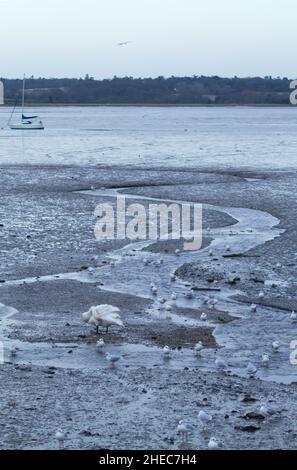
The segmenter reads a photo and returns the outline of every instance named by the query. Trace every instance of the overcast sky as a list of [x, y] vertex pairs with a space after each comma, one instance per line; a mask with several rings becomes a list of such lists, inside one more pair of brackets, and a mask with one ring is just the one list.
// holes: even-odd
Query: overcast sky
[[[88, 73], [96, 78], [118, 76], [199, 75], [244, 76], [265, 75], [297, 77], [297, 70], [295, 49], [297, 45], [297, 0], [0, 0], [1, 75], [5, 77], [15, 77], [23, 74], [49, 77], [58, 76], [80, 77]], [[117, 42], [133, 41], [126, 46], [120, 47]]]

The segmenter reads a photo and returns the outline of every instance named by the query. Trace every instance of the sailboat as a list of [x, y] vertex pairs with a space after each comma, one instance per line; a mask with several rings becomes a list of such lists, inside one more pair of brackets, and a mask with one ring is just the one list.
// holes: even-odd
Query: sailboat
[[13, 110], [8, 124], [11, 130], [44, 130], [44, 125], [42, 121], [41, 120], [40, 121], [38, 116], [27, 116], [24, 114], [25, 102], [25, 84], [26, 80], [25, 75], [23, 80], [22, 97], [22, 115], [21, 122], [17, 123], [11, 123], [11, 120], [15, 110], [15, 107]]

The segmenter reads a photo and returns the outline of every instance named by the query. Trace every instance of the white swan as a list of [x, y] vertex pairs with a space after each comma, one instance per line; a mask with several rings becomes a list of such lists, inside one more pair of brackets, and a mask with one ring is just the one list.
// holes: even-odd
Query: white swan
[[104, 305], [99, 305], [95, 307], [91, 307], [88, 312], [85, 312], [82, 316], [83, 321], [89, 324], [96, 326], [97, 334], [99, 331], [99, 327], [101, 326], [106, 328], [106, 332], [108, 333], [109, 327], [114, 326], [125, 327], [120, 317], [120, 311], [117, 307], [110, 305], [102, 304]]

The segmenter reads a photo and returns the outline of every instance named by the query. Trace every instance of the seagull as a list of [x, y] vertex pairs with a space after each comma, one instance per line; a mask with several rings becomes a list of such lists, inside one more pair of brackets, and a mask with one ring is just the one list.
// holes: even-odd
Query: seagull
[[101, 352], [104, 346], [105, 346], [105, 343], [102, 337], [101, 339], [97, 341], [96, 346], [97, 351], [100, 352]]
[[195, 345], [194, 349], [195, 353], [197, 356], [201, 354], [202, 350], [204, 349], [203, 345], [201, 341], [200, 341]]
[[297, 314], [293, 311], [290, 317], [291, 321], [294, 323], [296, 323], [297, 321]]
[[176, 277], [173, 273], [170, 277], [171, 282], [175, 282], [176, 281]]
[[167, 312], [171, 312], [172, 310], [172, 306], [170, 304], [166, 304], [165, 309]]
[[186, 298], [190, 300], [193, 299], [193, 292], [190, 291], [186, 293], [185, 296]]
[[120, 47], [126, 46], [131, 43], [133, 42], [131, 41], [126, 41], [124, 42], [120, 42], [116, 45]]
[[65, 438], [65, 434], [61, 431], [60, 430], [56, 432], [55, 437], [58, 441], [59, 445], [59, 449], [62, 450], [64, 447]]
[[280, 343], [277, 341], [276, 341], [272, 343], [272, 348], [274, 352], [279, 352], [280, 347]]
[[181, 254], [181, 250], [180, 249], [176, 249], [175, 252], [175, 253], [177, 256]]
[[202, 314], [200, 318], [201, 321], [207, 321], [208, 317], [206, 313], [202, 313]]
[[282, 268], [282, 264], [278, 262], [276, 265], [277, 270], [278, 269], [281, 269]]
[[261, 406], [260, 410], [260, 414], [261, 414], [265, 417], [266, 421], [266, 425], [268, 422], [268, 418], [273, 415], [276, 414], [276, 410], [272, 407], [269, 405], [265, 404]]
[[169, 347], [167, 346], [166, 345], [163, 349], [163, 354], [165, 359], [170, 359], [171, 355], [171, 351]]
[[259, 299], [264, 299], [265, 295], [263, 291], [260, 291], [259, 296], [258, 295]]
[[177, 300], [177, 295], [174, 291], [171, 296], [171, 298], [173, 301]]
[[114, 368], [118, 362], [122, 359], [121, 356], [117, 355], [111, 355], [111, 354], [107, 352], [105, 355], [106, 358], [109, 363], [111, 368]]
[[198, 415], [198, 419], [202, 425], [203, 429], [205, 425], [212, 421], [212, 417], [211, 415], [207, 413], [202, 410], [200, 410]]
[[10, 349], [10, 353], [11, 357], [16, 357], [18, 353], [18, 349], [17, 347], [13, 347]]
[[216, 438], [212, 437], [211, 438], [208, 444], [208, 449], [212, 451], [218, 450], [219, 448], [219, 443]]
[[266, 353], [265, 352], [262, 356], [262, 364], [264, 367], [268, 367], [269, 366], [270, 358], [268, 354]]
[[215, 364], [217, 368], [218, 369], [222, 371], [225, 371], [227, 367], [227, 364], [222, 359], [218, 358], [215, 360]]
[[246, 370], [249, 377], [252, 378], [254, 377], [257, 372], [257, 368], [254, 364], [250, 362], [247, 366]]
[[231, 251], [231, 249], [229, 245], [227, 246], [226, 247], [226, 251], [229, 252]]
[[156, 287], [152, 287], [151, 290], [152, 293], [155, 297], [158, 293], [158, 291]]
[[188, 421], [181, 420], [178, 425], [177, 428], [177, 433], [182, 435], [183, 442], [184, 441], [186, 441], [188, 439], [189, 433], [190, 435], [194, 428], [194, 425]]
[[120, 311], [117, 307], [110, 305], [102, 304], [104, 305], [99, 305], [95, 307], [91, 307], [88, 312], [83, 313], [82, 316], [83, 321], [92, 325], [95, 325], [97, 333], [99, 332], [99, 326], [106, 327], [107, 334], [110, 326], [118, 326], [123, 328], [124, 325], [120, 317]]
[[205, 296], [204, 298], [203, 296], [202, 303], [204, 305], [206, 305], [209, 301], [210, 300], [209, 297]]
[[256, 304], [252, 304], [250, 308], [250, 312], [252, 313], [256, 313], [257, 311], [257, 305]]

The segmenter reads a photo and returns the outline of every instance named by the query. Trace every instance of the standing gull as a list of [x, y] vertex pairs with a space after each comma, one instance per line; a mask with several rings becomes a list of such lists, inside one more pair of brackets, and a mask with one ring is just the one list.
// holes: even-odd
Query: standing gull
[[61, 451], [64, 447], [65, 437], [64, 433], [60, 430], [56, 432], [55, 437], [57, 440], [59, 444], [59, 448]]
[[107, 352], [105, 355], [106, 358], [109, 363], [111, 368], [115, 368], [117, 364], [121, 359], [121, 356], [117, 355], [113, 355]]
[[194, 428], [194, 425], [188, 421], [182, 420], [180, 420], [178, 425], [177, 428], [177, 433], [182, 435], [182, 438], [183, 442], [187, 441], [188, 439], [189, 434], [191, 434]]
[[269, 366], [270, 358], [268, 354], [266, 353], [265, 352], [262, 356], [262, 364], [264, 367], [268, 367]]
[[213, 451], [218, 450], [219, 450], [219, 443], [215, 437], [211, 437], [211, 438], [208, 444], [208, 449]]
[[196, 355], [199, 356], [200, 356], [202, 351], [203, 351], [204, 347], [203, 349], [203, 345], [201, 341], [200, 341], [195, 345], [194, 350]]
[[212, 417], [211, 415], [207, 413], [202, 410], [201, 410], [198, 415], [198, 419], [201, 424], [203, 429], [204, 429], [205, 425], [206, 425], [212, 421]]

